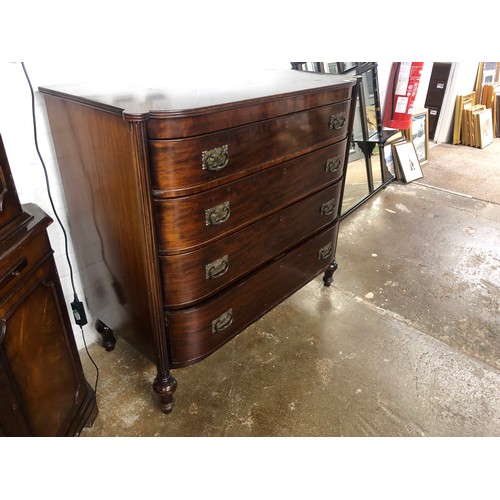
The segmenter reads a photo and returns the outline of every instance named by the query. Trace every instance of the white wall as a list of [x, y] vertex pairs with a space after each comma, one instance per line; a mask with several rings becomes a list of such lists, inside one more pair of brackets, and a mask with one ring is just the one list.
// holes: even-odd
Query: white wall
[[[69, 305], [73, 299], [69, 268], [65, 254], [65, 242], [63, 233], [55, 218], [48, 196], [43, 168], [35, 147], [30, 88], [20, 63], [0, 63], [0, 79], [2, 90], [0, 94], [0, 131], [21, 203], [35, 203], [54, 219], [54, 223], [49, 227], [48, 232], [69, 311], [71, 313]], [[46, 165], [55, 209], [67, 230], [66, 208], [46, 117], [43, 98], [35, 91], [36, 115], [38, 142], [42, 157]], [[41, 84], [69, 81], [78, 75], [70, 69], [57, 65], [25, 64], [34, 90]], [[70, 235], [68, 233], [68, 242], [70, 258], [73, 269], [77, 293], [80, 299], [84, 299], [79, 272]], [[87, 309], [89, 324], [84, 329], [87, 344], [97, 341], [98, 336], [92, 327], [94, 320]], [[80, 328], [73, 324], [76, 342], [79, 348], [84, 347]]]

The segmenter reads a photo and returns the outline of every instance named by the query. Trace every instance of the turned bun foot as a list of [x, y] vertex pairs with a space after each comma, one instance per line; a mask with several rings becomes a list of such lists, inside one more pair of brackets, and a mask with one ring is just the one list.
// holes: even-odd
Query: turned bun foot
[[325, 286], [328, 287], [332, 284], [333, 280], [333, 273], [337, 270], [338, 266], [338, 264], [335, 259], [330, 265], [325, 272], [323, 277], [323, 281]]
[[169, 373], [165, 374], [158, 374], [153, 383], [153, 389], [159, 396], [161, 411], [166, 414], [171, 413], [173, 409], [175, 404], [175, 400], [173, 395], [177, 387], [177, 380]]

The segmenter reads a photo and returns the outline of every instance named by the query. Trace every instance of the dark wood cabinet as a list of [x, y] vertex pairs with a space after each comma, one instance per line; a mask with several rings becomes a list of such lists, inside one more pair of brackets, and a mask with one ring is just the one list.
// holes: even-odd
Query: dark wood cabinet
[[347, 144], [352, 128], [355, 88], [354, 78], [286, 70], [257, 72], [228, 79], [231, 85], [219, 75], [220, 87], [207, 75], [198, 75], [197, 81], [177, 85], [172, 74], [163, 84], [129, 87], [118, 84], [109, 91], [94, 85], [41, 87], [66, 195], [73, 237], [84, 279], [88, 281], [86, 299], [99, 324], [121, 335], [156, 361], [157, 377], [153, 384], [165, 413], [173, 410], [176, 381], [169, 370], [184, 367], [205, 358], [312, 279], [325, 271], [324, 284], [329, 285], [336, 266], [335, 253], [347, 158]]
[[31, 217], [23, 211], [17, 192], [6, 153], [1, 136], [0, 137], [0, 237], [5, 238], [15, 231]]
[[47, 228], [53, 221], [35, 204], [20, 205], [3, 145], [0, 138], [1, 177], [5, 187], [2, 207], [0, 207], [0, 436], [72, 436], [78, 434], [84, 425], [92, 422], [97, 412], [94, 392], [85, 379], [73, 334], [47, 232]]

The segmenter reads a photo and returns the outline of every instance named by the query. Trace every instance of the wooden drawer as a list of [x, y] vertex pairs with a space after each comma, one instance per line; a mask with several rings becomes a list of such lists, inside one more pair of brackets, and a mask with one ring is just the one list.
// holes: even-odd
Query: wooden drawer
[[[147, 122], [147, 134], [149, 138], [162, 139], [185, 138], [209, 133], [228, 128], [236, 127], [274, 118], [292, 113], [299, 112], [351, 99], [353, 88], [349, 80], [342, 78], [343, 82], [342, 86], [337, 84], [327, 89], [323, 88], [319, 92], [315, 89], [307, 88], [305, 92], [288, 92], [292, 89], [283, 88], [285, 94], [269, 96], [270, 81], [266, 81], [257, 94], [252, 91], [256, 89], [255, 82], [248, 81], [238, 89], [231, 87], [231, 95], [227, 92], [221, 93], [218, 88], [219, 100], [227, 101], [219, 106], [211, 100], [206, 101], [199, 91], [190, 92], [186, 89], [182, 90], [187, 99], [177, 100], [170, 95], [168, 101], [162, 104], [153, 111], [149, 111], [149, 118]], [[309, 74], [294, 72], [294, 78], [304, 78], [310, 81], [311, 78], [328, 80], [329, 85], [333, 83], [334, 75]], [[171, 108], [171, 111], [160, 111], [162, 107]], [[287, 80], [291, 73], [284, 75]]]
[[337, 215], [336, 207], [340, 204], [341, 181], [295, 204], [225, 237], [199, 250], [182, 254], [161, 257], [162, 278], [164, 294], [165, 306], [172, 307], [186, 306], [214, 294], [264, 263], [274, 258], [334, 221]]
[[[40, 263], [43, 259], [52, 253], [49, 240], [46, 232], [41, 232], [35, 235], [23, 232], [20, 238], [21, 242], [18, 245], [10, 247], [6, 253], [1, 255], [0, 264], [0, 298], [4, 298], [21, 283], [25, 276], [31, 273]], [[12, 239], [5, 243], [10, 246]], [[23, 239], [24, 234], [28, 237]]]
[[214, 186], [263, 169], [280, 162], [308, 152], [344, 138], [347, 131], [350, 100], [339, 103], [281, 117], [246, 126], [238, 127], [192, 138], [176, 140], [149, 140], [151, 163], [152, 186], [156, 197], [168, 197], [191, 193]]
[[184, 366], [198, 361], [207, 356], [323, 271], [328, 267], [334, 257], [337, 238], [338, 224], [335, 224], [268, 265], [200, 305], [180, 310], [167, 310], [166, 316], [170, 335], [172, 361], [174, 366]]
[[155, 200], [159, 246], [160, 252], [170, 254], [195, 248], [235, 231], [307, 196], [338, 180], [342, 174], [347, 140], [333, 145], [294, 159], [261, 172], [195, 195], [173, 199]]

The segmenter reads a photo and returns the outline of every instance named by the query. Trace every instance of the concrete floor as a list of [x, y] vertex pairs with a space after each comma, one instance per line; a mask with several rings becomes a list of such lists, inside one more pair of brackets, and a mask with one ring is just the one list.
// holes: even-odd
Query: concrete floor
[[[323, 286], [320, 276], [211, 356], [195, 366], [173, 371], [178, 381], [176, 408], [170, 416], [161, 413], [150, 385], [156, 373], [153, 364], [119, 337], [114, 352], [106, 352], [99, 344], [90, 345], [90, 351], [101, 372], [97, 395], [99, 414], [92, 428], [83, 429], [81, 436], [500, 436], [500, 206], [413, 183], [393, 183], [341, 222], [337, 255], [339, 266], [330, 289]], [[81, 358], [91, 385], [96, 377], [94, 369], [83, 351]]]

